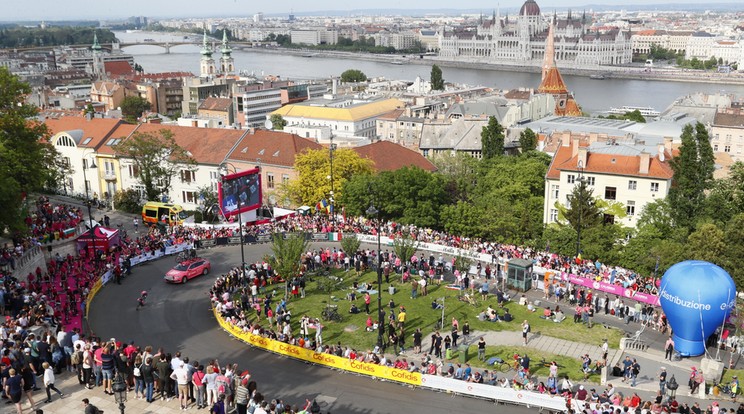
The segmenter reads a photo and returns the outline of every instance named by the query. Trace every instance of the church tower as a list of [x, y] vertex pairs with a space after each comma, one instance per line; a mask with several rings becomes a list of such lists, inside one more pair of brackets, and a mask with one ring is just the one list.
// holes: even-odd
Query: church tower
[[91, 48], [93, 55], [92, 72], [96, 79], [104, 79], [106, 76], [105, 68], [101, 45], [98, 43], [97, 35], [94, 31], [94, 39]]
[[225, 28], [223, 31], [223, 37], [221, 51], [221, 57], [220, 61], [221, 65], [221, 73], [226, 75], [234, 72], [234, 60], [231, 54], [232, 50], [228, 43], [227, 35], [227, 31]]
[[542, 68], [542, 79], [538, 91], [540, 93], [553, 95], [556, 102], [554, 111], [555, 115], [568, 116], [582, 116], [582, 112], [575, 100], [572, 94], [568, 91], [564, 81], [557, 67], [555, 60], [554, 29], [554, 23], [550, 23], [548, 35], [546, 42], [544, 60]]
[[212, 51], [207, 42], [207, 38], [206, 31], [204, 31], [203, 39], [203, 43], [201, 52], [200, 52], [202, 56], [200, 62], [200, 76], [205, 77], [214, 76], [216, 73], [216, 68], [214, 59], [212, 57]]

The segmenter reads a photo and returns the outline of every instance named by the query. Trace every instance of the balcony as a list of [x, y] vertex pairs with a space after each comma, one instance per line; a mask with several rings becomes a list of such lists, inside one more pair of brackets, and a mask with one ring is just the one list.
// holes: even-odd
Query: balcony
[[103, 176], [106, 181], [116, 181], [117, 179], [117, 177], [115, 171], [106, 170], [108, 171], [104, 171]]

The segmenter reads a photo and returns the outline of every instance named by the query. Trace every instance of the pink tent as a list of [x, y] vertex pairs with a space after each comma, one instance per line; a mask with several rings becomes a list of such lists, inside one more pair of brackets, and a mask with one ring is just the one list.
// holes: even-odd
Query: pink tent
[[108, 251], [111, 247], [120, 245], [120, 233], [118, 229], [113, 229], [100, 226], [96, 226], [95, 228], [84, 233], [77, 238], [77, 251], [87, 250], [94, 246], [98, 250]]

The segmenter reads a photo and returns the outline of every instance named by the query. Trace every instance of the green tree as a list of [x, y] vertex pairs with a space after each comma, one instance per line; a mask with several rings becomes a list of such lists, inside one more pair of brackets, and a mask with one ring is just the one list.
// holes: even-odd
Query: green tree
[[32, 92], [27, 83], [22, 82], [5, 68], [0, 66], [0, 206], [0, 235], [8, 230], [15, 231], [26, 231], [23, 221], [23, 195], [47, 188], [56, 189], [65, 174], [70, 172], [56, 150], [47, 140], [50, 134], [45, 124], [38, 122], [34, 118], [38, 113], [38, 108], [34, 105], [25, 102], [24, 97]]
[[646, 123], [646, 121], [645, 117], [641, 114], [640, 110], [636, 109], [636, 110], [629, 112], [628, 112], [624, 114], [624, 119], [625, 119], [639, 123]]
[[675, 225], [691, 228], [700, 217], [704, 207], [705, 193], [711, 186], [713, 178], [714, 164], [714, 158], [707, 131], [703, 124], [697, 123], [695, 127], [689, 124], [684, 127], [681, 136], [681, 145], [679, 149], [679, 155], [673, 158], [670, 163], [674, 173], [673, 184], [668, 195], [669, 203], [672, 208]]
[[735, 215], [744, 213], [744, 163], [738, 161], [730, 167], [728, 176], [723, 179], [715, 180], [705, 202], [705, 216], [713, 219], [720, 223], [725, 223], [732, 219]]
[[[301, 267], [301, 259], [307, 250], [309, 244], [304, 235], [300, 233], [294, 234], [288, 234], [276, 233], [272, 236], [271, 255], [268, 255], [264, 258], [274, 271], [285, 280], [289, 280], [300, 273]], [[285, 282], [285, 299], [288, 299], [288, 284]]]
[[129, 188], [116, 192], [114, 195], [114, 206], [117, 210], [132, 214], [140, 214], [142, 211], [142, 205], [140, 195], [140, 193], [134, 189]]
[[589, 187], [586, 181], [580, 181], [578, 185], [574, 186], [573, 190], [568, 196], [568, 206], [564, 206], [558, 202], [554, 203], [559, 213], [558, 217], [560, 222], [564, 222], [576, 231], [583, 231], [589, 228], [601, 225], [603, 221], [602, 211], [593, 194], [593, 189]]
[[431, 88], [434, 90], [439, 90], [444, 91], [444, 81], [442, 71], [438, 65], [434, 64], [431, 69], [430, 78]]
[[433, 164], [437, 167], [437, 173], [445, 179], [445, 188], [451, 201], [467, 201], [477, 183], [478, 177], [478, 160], [467, 153], [459, 152], [453, 155], [452, 154], [443, 152], [434, 156], [431, 160]]
[[186, 150], [178, 145], [173, 137], [173, 133], [166, 129], [161, 129], [158, 134], [140, 133], [135, 133], [129, 138], [114, 146], [117, 156], [129, 159], [138, 172], [138, 180], [144, 187], [147, 200], [160, 200], [160, 196], [169, 192], [172, 180], [176, 174], [185, 169], [193, 169], [197, 163]]
[[526, 151], [536, 150], [538, 141], [537, 136], [533, 130], [529, 128], [527, 128], [520, 133], [519, 141], [522, 152], [528, 152]]
[[95, 110], [92, 104], [93, 103], [88, 103], [85, 108], [84, 113], [84, 115], [91, 115], [91, 116], [95, 115]]
[[418, 241], [409, 235], [405, 233], [404, 235], [397, 237], [393, 239], [393, 251], [395, 252], [396, 256], [400, 258], [402, 262], [407, 264], [410, 263], [410, 260], [416, 252], [418, 247]]
[[741, 252], [744, 251], [744, 213], [739, 213], [729, 220], [725, 227], [724, 238], [725, 242], [723, 267], [727, 270], [734, 280], [740, 292], [744, 284], [744, 266], [741, 265]]
[[197, 188], [197, 199], [202, 207], [201, 216], [197, 222], [205, 221], [209, 223], [214, 223], [219, 220], [220, 210], [213, 207], [219, 205], [218, 194], [210, 185], [205, 185]]
[[[282, 192], [296, 204], [316, 205], [320, 200], [328, 198], [331, 190], [330, 169], [330, 155], [327, 149], [307, 150], [295, 157], [295, 167], [298, 177], [282, 187]], [[333, 175], [335, 194], [335, 199], [343, 199], [344, 183], [356, 175], [365, 174], [371, 174], [373, 170], [372, 160], [360, 157], [358, 153], [350, 149], [335, 149], [333, 157]]]
[[272, 129], [282, 131], [287, 124], [287, 121], [283, 118], [281, 114], [272, 114], [269, 119], [272, 125]]
[[687, 250], [688, 258], [695, 260], [703, 260], [720, 265], [724, 265], [724, 253], [727, 242], [724, 236], [724, 231], [714, 224], [715, 223], [703, 223], [693, 232], [689, 235], [687, 246]]
[[141, 117], [144, 112], [150, 110], [151, 105], [146, 99], [139, 96], [127, 96], [122, 100], [121, 106], [122, 114], [127, 121], [132, 123], [136, 122], [137, 118]]
[[348, 69], [341, 74], [341, 81], [345, 83], [352, 83], [363, 82], [367, 81], [367, 76], [361, 71], [357, 69]]
[[345, 233], [341, 239], [340, 243], [343, 250], [347, 255], [354, 255], [359, 249], [361, 243], [357, 236], [354, 233], [350, 232], [349, 233]]
[[488, 118], [488, 124], [482, 128], [481, 135], [482, 155], [485, 160], [504, 155], [504, 129], [493, 115]]

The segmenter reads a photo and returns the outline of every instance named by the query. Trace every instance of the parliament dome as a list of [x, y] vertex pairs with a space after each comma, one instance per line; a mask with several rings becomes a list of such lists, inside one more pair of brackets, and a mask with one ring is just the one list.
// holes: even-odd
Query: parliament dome
[[522, 6], [520, 10], [519, 15], [524, 16], [522, 15], [533, 16], [540, 16], [540, 9], [538, 5], [535, 0], [526, 0]]

